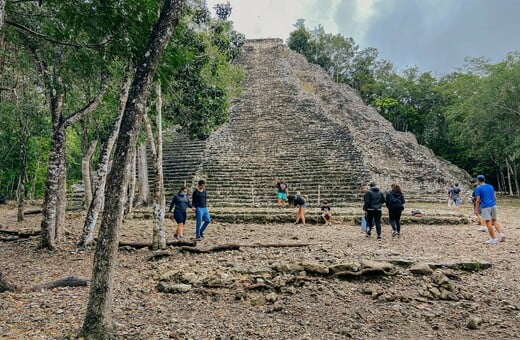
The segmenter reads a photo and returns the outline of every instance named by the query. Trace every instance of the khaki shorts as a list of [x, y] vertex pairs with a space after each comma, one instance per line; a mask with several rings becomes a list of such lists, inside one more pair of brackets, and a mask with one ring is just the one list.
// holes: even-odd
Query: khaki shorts
[[497, 218], [497, 208], [496, 206], [492, 206], [494, 207], [482, 208], [480, 214], [482, 218], [486, 221], [492, 220], [496, 220]]

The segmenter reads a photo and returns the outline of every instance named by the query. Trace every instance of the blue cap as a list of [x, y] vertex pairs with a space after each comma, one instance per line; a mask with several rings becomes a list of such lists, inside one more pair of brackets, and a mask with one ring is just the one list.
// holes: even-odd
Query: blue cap
[[485, 176], [483, 175], [479, 175], [476, 177], [478, 181], [485, 181]]

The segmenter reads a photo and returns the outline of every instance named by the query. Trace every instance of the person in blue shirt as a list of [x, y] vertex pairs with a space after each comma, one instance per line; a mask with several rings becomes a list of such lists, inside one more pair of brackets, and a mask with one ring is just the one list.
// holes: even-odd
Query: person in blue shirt
[[[476, 205], [477, 209], [480, 209], [480, 213], [482, 218], [485, 222], [487, 228], [491, 238], [484, 243], [488, 244], [496, 244], [505, 241], [505, 236], [501, 228], [497, 222], [496, 194], [494, 188], [489, 184], [485, 183], [485, 175], [477, 175], [477, 181], [478, 185], [475, 189]], [[495, 232], [495, 228], [498, 233], [498, 236]]]

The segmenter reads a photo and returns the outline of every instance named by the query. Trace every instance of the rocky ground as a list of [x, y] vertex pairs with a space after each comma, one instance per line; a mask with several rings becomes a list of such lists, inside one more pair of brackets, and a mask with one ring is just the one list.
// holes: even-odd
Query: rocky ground
[[[518, 244], [520, 237], [520, 201], [509, 201], [500, 203], [499, 218], [506, 230], [507, 241], [495, 246], [481, 244], [487, 237], [474, 222], [456, 225], [426, 225], [418, 223], [403, 225], [401, 238], [392, 238], [389, 225], [384, 225], [383, 241], [365, 237], [358, 226], [342, 222], [331, 226], [280, 224], [232, 224], [215, 222], [210, 225], [205, 240], [197, 244], [196, 249], [207, 251], [218, 245], [235, 244], [240, 249], [197, 254], [178, 247], [168, 247], [166, 256], [150, 260], [151, 251], [146, 249], [134, 250], [127, 248], [119, 252], [113, 306], [113, 316], [117, 329], [117, 337], [123, 339], [393, 339], [518, 339], [520, 335], [520, 266]], [[27, 288], [73, 275], [90, 279], [93, 251], [76, 251], [74, 245], [82, 224], [82, 213], [70, 213], [66, 238], [55, 252], [37, 250], [37, 237], [0, 242], [0, 269], [4, 279], [22, 290], [0, 293], [0, 339], [49, 339], [74, 337], [81, 326], [88, 296], [88, 287], [61, 288], [31, 291]], [[133, 219], [122, 228], [122, 241], [146, 241], [151, 233], [151, 220]], [[40, 215], [29, 216], [24, 224], [17, 224], [15, 207], [3, 205], [0, 209], [1, 229], [38, 228]], [[431, 209], [444, 210], [444, 206], [438, 205], [424, 209], [426, 216]], [[190, 219], [187, 228], [191, 235], [195, 226]], [[294, 247], [273, 247], [281, 242]], [[170, 223], [167, 229], [171, 238], [173, 229]], [[463, 214], [472, 215], [467, 206]], [[287, 214], [294, 214], [293, 209], [287, 209]], [[253, 246], [259, 243], [270, 247]]]

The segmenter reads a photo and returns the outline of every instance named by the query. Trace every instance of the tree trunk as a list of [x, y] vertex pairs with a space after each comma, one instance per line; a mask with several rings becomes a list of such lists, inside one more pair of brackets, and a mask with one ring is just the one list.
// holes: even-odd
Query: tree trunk
[[98, 140], [93, 140], [90, 145], [86, 153], [82, 159], [82, 178], [84, 189], [84, 208], [88, 210], [92, 200], [92, 190], [91, 169], [90, 165], [92, 157], [95, 151], [97, 144]]
[[135, 206], [148, 206], [148, 203], [150, 195], [150, 191], [148, 175], [148, 169], [147, 158], [146, 145], [147, 144], [143, 143], [138, 146], [137, 163], [138, 169], [138, 195], [137, 200]]
[[130, 215], [133, 211], [135, 196], [136, 180], [137, 182], [136, 175], [137, 170], [136, 163], [137, 162], [136, 157], [137, 153], [134, 146], [134, 148], [133, 157], [131, 161], [131, 167], [129, 168], [130, 174], [129, 172], [130, 180], [129, 187], [127, 193], [128, 198], [127, 203], [125, 209], [125, 216]]
[[53, 132], [51, 143], [45, 189], [45, 193], [43, 205], [43, 216], [41, 224], [41, 240], [40, 247], [52, 250], [55, 248], [56, 220], [56, 214], [57, 208], [59, 181], [61, 172], [60, 161], [62, 152], [61, 150], [64, 146], [65, 134], [64, 130], [60, 128]]
[[513, 156], [507, 156], [506, 159], [506, 165], [508, 170], [508, 174], [510, 186], [510, 196], [514, 196], [516, 190], [517, 195], [520, 196], [518, 178], [517, 171], [515, 163], [515, 160]]
[[98, 217], [103, 205], [105, 194], [106, 179], [109, 169], [109, 165], [113, 147], [119, 132], [122, 117], [128, 97], [128, 95], [131, 79], [129, 75], [125, 75], [120, 95], [120, 104], [119, 111], [108, 138], [104, 145], [100, 156], [100, 160], [98, 165], [96, 187], [94, 191], [92, 200], [88, 207], [88, 211], [83, 228], [83, 232], [80, 240], [77, 245], [79, 248], [86, 248], [92, 245], [94, 241], [94, 232]]
[[36, 188], [36, 182], [38, 175], [38, 174], [40, 167], [40, 158], [36, 159], [36, 164], [33, 174], [31, 182], [31, 186], [27, 196], [29, 200], [33, 200], [35, 196]]
[[153, 226], [152, 249], [154, 250], [166, 248], [166, 234], [164, 228], [165, 200], [163, 180], [162, 157], [162, 101], [160, 84], [158, 84], [156, 88], [156, 130], [157, 135], [156, 142], [154, 137], [151, 123], [148, 116], [145, 114], [144, 118], [145, 126], [150, 148], [154, 175], [153, 210]]
[[107, 180], [108, 185], [105, 196], [105, 207], [94, 258], [92, 280], [89, 292], [89, 299], [81, 334], [86, 339], [94, 339], [98, 340], [114, 338], [114, 326], [111, 318], [113, 282], [116, 263], [119, 239], [119, 231], [122, 221], [126, 195], [129, 179], [129, 169], [136, 142], [138, 127], [142, 120], [149, 90], [156, 68], [165, 49], [171, 38], [173, 29], [179, 18], [184, 0], [165, 0], [160, 17], [153, 29], [145, 52], [138, 64], [123, 117], [120, 132], [118, 137], [111, 171]]
[[3, 29], [4, 24], [5, 20], [5, 6], [6, 0], [0, 0], [0, 31], [4, 30]]
[[55, 237], [56, 241], [61, 241], [63, 233], [65, 224], [66, 212], [66, 199], [67, 185], [66, 162], [66, 133], [64, 133], [63, 145], [61, 149], [60, 160], [60, 165], [58, 185], [57, 196], [56, 212], [56, 216]]
[[20, 155], [21, 167], [19, 180], [18, 187], [18, 206], [17, 221], [21, 223], [24, 219], [24, 211], [26, 186], [27, 174], [27, 157], [26, 146], [27, 140], [21, 136], [22, 141], [20, 147]]
[[27, 146], [30, 134], [30, 132], [27, 119], [22, 111], [18, 111], [19, 109], [19, 101], [18, 92], [15, 88], [14, 92], [13, 90], [16, 103], [16, 107], [18, 112], [18, 121], [20, 130], [19, 132], [20, 154], [20, 172], [18, 185], [17, 192], [17, 207], [18, 205], [17, 220], [18, 222], [22, 222], [24, 219], [24, 210], [26, 194], [27, 172]]
[[[55, 83], [56, 88], [49, 87], [47, 90], [50, 101], [50, 109], [52, 117], [52, 127], [51, 146], [49, 156], [49, 161], [46, 179], [45, 194], [43, 205], [43, 216], [41, 226], [41, 236], [40, 248], [54, 249], [56, 235], [60, 236], [65, 219], [66, 189], [65, 161], [66, 157], [66, 129], [88, 114], [94, 111], [99, 105], [108, 88], [108, 82], [105, 81], [96, 97], [83, 108], [65, 119], [63, 117], [64, 93], [59, 90], [63, 88], [59, 80]], [[44, 74], [48, 73], [44, 70], [40, 70]]]

